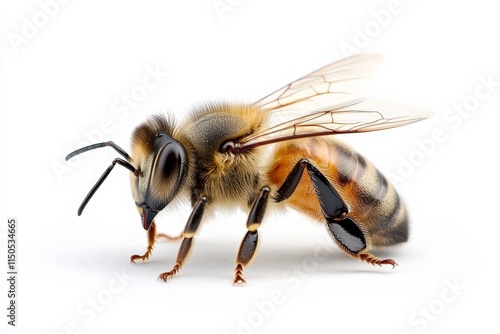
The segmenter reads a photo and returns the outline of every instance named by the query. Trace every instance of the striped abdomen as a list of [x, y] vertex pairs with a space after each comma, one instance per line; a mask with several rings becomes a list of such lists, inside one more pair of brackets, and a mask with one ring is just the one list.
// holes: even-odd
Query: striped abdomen
[[[389, 245], [408, 240], [408, 221], [405, 208], [393, 186], [372, 164], [347, 145], [330, 137], [313, 137], [304, 139], [282, 143], [277, 148], [274, 158], [275, 163], [268, 172], [268, 177], [272, 186], [279, 188], [295, 164], [302, 158], [307, 158], [324, 174], [333, 186], [339, 193], [349, 208], [348, 216], [355, 220], [360, 228], [366, 231], [372, 245]], [[300, 183], [293, 195], [285, 203], [321, 221], [325, 221], [316, 194], [306, 173], [304, 173]]]

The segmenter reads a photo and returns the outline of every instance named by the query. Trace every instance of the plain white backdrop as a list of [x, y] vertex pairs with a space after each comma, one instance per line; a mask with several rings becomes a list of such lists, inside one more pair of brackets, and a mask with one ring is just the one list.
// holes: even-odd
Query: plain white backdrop
[[[489, 332], [498, 331], [498, 275], [493, 271], [498, 261], [496, 244], [499, 234], [497, 155], [500, 89], [498, 4], [494, 1], [294, 1], [220, 0], [186, 1], [1, 1], [1, 132], [2, 180], [0, 265], [7, 272], [6, 226], [10, 216], [18, 219], [17, 327], [7, 326], [7, 278], [0, 279], [1, 326], [11, 333], [106, 333], [110, 332], [239, 333], [309, 332], [314, 333], [422, 333]], [[179, 275], [165, 284], [156, 277], [172, 267], [180, 243], [159, 241], [149, 262], [131, 265], [129, 255], [145, 252], [146, 236], [130, 195], [127, 170], [117, 167], [92, 200], [81, 217], [76, 216], [77, 206], [117, 153], [110, 149], [95, 150], [68, 164], [63, 159], [68, 152], [91, 142], [113, 140], [128, 151], [131, 131], [150, 114], [169, 111], [181, 119], [193, 105], [213, 98], [252, 102], [304, 74], [353, 52], [376, 52], [385, 55], [385, 62], [374, 80], [376, 93], [436, 110], [434, 118], [404, 128], [344, 137], [394, 181], [412, 217], [411, 238], [405, 245], [374, 251], [377, 256], [394, 258], [400, 265], [396, 269], [376, 268], [347, 257], [332, 243], [323, 227], [296, 213], [269, 217], [261, 228], [262, 242], [256, 261], [246, 270], [247, 286], [232, 287], [235, 255], [246, 229], [244, 212], [221, 213], [205, 221], [191, 257]], [[185, 205], [158, 216], [159, 231], [174, 234], [181, 231], [190, 211]]]

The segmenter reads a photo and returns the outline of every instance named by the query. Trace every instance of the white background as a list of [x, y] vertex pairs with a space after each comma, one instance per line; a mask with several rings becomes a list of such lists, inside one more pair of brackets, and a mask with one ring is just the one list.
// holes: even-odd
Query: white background
[[[493, 332], [498, 330], [498, 275], [492, 272], [498, 262], [498, 165], [493, 158], [497, 153], [500, 89], [498, 34], [500, 26], [496, 1], [293, 1], [172, 1], [69, 1], [65, 4], [45, 1], [2, 1], [1, 15], [1, 179], [1, 266], [7, 273], [6, 228], [8, 218], [17, 217], [18, 272], [17, 327], [7, 326], [7, 279], [0, 279], [1, 326], [12, 332], [47, 333], [165, 332], [244, 333], [305, 332], [316, 333], [414, 333]], [[252, 102], [306, 73], [346, 55], [346, 47], [384, 54], [386, 59], [375, 80], [378, 94], [435, 109], [434, 118], [405, 128], [344, 137], [394, 180], [412, 216], [411, 237], [406, 245], [375, 251], [378, 256], [394, 258], [401, 265], [395, 269], [373, 267], [345, 256], [329, 239], [323, 227], [297, 214], [270, 217], [261, 228], [262, 242], [256, 261], [246, 270], [247, 286], [232, 287], [233, 269], [238, 245], [245, 232], [245, 215], [241, 212], [221, 214], [207, 221], [197, 238], [193, 254], [180, 274], [166, 284], [156, 279], [159, 273], [172, 268], [179, 242], [159, 242], [150, 261], [136, 265], [129, 263], [129, 255], [145, 251], [146, 237], [130, 196], [127, 170], [117, 167], [79, 218], [75, 213], [82, 199], [117, 153], [110, 149], [95, 150], [68, 166], [63, 156], [89, 141], [113, 140], [128, 151], [131, 131], [150, 114], [168, 110], [180, 118], [191, 106], [211, 98]], [[138, 93], [149, 68], [164, 72], [159, 84], [127, 110], [121, 100], [125, 94]], [[189, 214], [189, 207], [181, 207], [159, 216], [159, 230], [174, 234], [180, 231]], [[214, 4], [229, 4], [224, 13], [216, 11]], [[104, 122], [106, 134], [97, 129]]]

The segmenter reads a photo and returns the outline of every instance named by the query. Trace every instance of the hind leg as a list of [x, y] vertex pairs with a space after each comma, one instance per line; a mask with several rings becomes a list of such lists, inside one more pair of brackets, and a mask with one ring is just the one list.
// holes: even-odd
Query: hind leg
[[312, 182], [324, 216], [327, 222], [328, 232], [343, 251], [352, 256], [370, 264], [375, 265], [389, 264], [394, 267], [396, 263], [393, 259], [387, 259], [383, 260], [376, 257], [369, 252], [370, 243], [368, 234], [362, 230], [354, 220], [349, 217], [348, 207], [339, 194], [324, 175], [307, 159], [303, 158], [297, 163], [287, 177], [283, 184], [277, 192], [276, 202], [284, 201], [291, 196], [297, 187], [301, 179], [304, 169], [306, 169]]
[[385, 264], [392, 265], [393, 269], [397, 264], [393, 259], [380, 259], [369, 252], [369, 242], [367, 242], [365, 235], [355, 222], [350, 217], [346, 217], [341, 220], [327, 219], [328, 232], [343, 251], [349, 255], [367, 263], [380, 266]]

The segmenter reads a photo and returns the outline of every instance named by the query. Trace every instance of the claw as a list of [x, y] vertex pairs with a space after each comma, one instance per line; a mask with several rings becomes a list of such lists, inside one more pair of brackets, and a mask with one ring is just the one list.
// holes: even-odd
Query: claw
[[164, 280], [162, 281], [167, 282], [167, 279], [172, 277], [176, 275], [180, 269], [180, 267], [177, 263], [172, 270], [168, 272], [161, 273], [158, 278], [159, 279]]
[[233, 283], [233, 285], [239, 285], [246, 284], [246, 281], [243, 277], [243, 266], [239, 263], [238, 263], [235, 269], [235, 277]]
[[241, 285], [246, 284], [246, 280], [240, 275], [236, 275], [234, 280], [233, 285]]
[[136, 263], [135, 261], [140, 259], [141, 260], [144, 262], [146, 259], [147, 261], [147, 257], [138, 255], [132, 255], [130, 259], [131, 263], [137, 264]]
[[174, 274], [171, 272], [166, 272], [161, 274], [160, 274], [158, 278], [159, 279], [165, 281], [163, 282], [167, 282], [167, 279], [173, 276]]
[[152, 250], [152, 247], [150, 250], [148, 247], [148, 251], [143, 255], [132, 255], [130, 258], [131, 263], [137, 263], [134, 261], [138, 260], [147, 261], [151, 254]]

